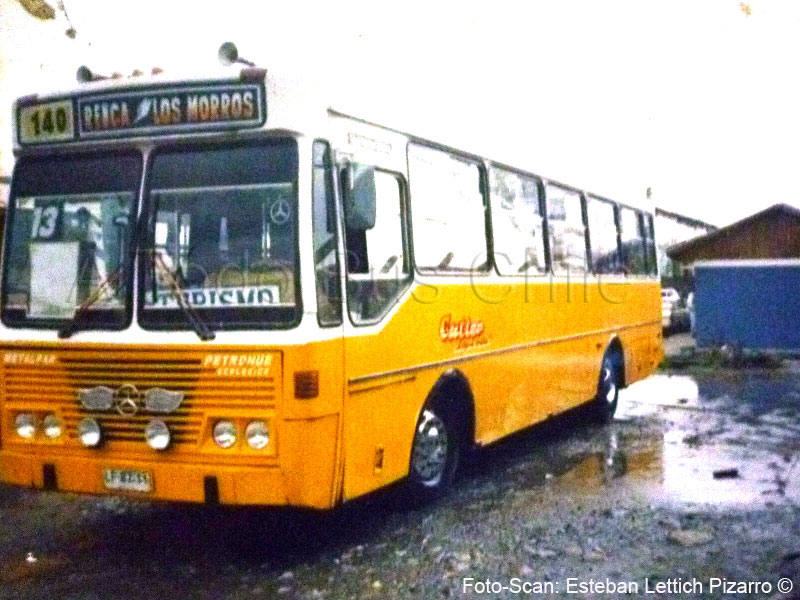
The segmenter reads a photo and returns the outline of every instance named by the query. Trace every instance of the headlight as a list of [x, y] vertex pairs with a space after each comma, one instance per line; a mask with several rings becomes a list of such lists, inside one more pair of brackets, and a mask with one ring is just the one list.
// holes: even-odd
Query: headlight
[[163, 450], [167, 448], [170, 442], [170, 433], [168, 428], [164, 421], [160, 419], [154, 419], [149, 422], [145, 429], [145, 438], [148, 445], [155, 450]]
[[29, 439], [33, 438], [36, 430], [35, 419], [34, 415], [30, 413], [19, 413], [15, 419], [15, 428], [18, 435], [23, 438]]
[[79, 438], [84, 445], [88, 447], [95, 447], [101, 442], [101, 430], [98, 422], [92, 418], [84, 418], [79, 422], [77, 430]]
[[230, 421], [220, 421], [215, 424], [213, 431], [213, 437], [216, 444], [222, 448], [230, 448], [236, 443], [237, 437], [236, 427], [234, 423]]
[[63, 430], [61, 420], [54, 414], [49, 414], [44, 417], [42, 425], [44, 435], [49, 439], [53, 440], [59, 438], [62, 434]]
[[245, 435], [248, 445], [252, 448], [258, 450], [265, 448], [269, 442], [269, 432], [267, 424], [263, 421], [251, 421], [246, 428]]

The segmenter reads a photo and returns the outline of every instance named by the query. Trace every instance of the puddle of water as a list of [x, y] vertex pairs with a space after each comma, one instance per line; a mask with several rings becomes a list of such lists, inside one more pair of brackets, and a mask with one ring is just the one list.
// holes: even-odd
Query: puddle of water
[[[692, 446], [683, 441], [685, 435], [677, 429], [672, 436], [662, 437], [654, 431], [654, 437], [638, 441], [634, 448], [628, 448], [624, 437], [616, 443], [616, 450], [590, 453], [575, 457], [569, 470], [556, 476], [554, 485], [571, 495], [588, 495], [608, 493], [612, 491], [637, 494], [648, 500], [670, 504], [702, 504], [722, 506], [754, 506], [771, 502], [791, 501], [800, 504], [800, 467], [793, 469], [783, 461], [777, 462], [774, 452], [713, 444]], [[733, 468], [738, 469], [738, 477], [715, 479], [714, 472]], [[614, 448], [615, 444], [610, 442], [609, 449]]]
[[[722, 506], [757, 506], [772, 502], [791, 502], [800, 504], [800, 428], [795, 407], [790, 406], [799, 386], [797, 381], [739, 379], [729, 385], [708, 385], [686, 375], [656, 375], [627, 388], [621, 395], [617, 420], [591, 441], [589, 448], [576, 449], [574, 442], [566, 441], [551, 453], [551, 461], [563, 468], [553, 468], [557, 476], [553, 484], [568, 494], [589, 495], [614, 491], [638, 494], [651, 501], [673, 504], [700, 504]], [[738, 477], [716, 479], [713, 472], [736, 468]]]
[[700, 396], [698, 384], [693, 377], [682, 375], [662, 375], [658, 374], [648, 378], [620, 391], [618, 409], [615, 419], [620, 420], [626, 420], [631, 418], [649, 415], [660, 411], [665, 407], [674, 407], [678, 406], [691, 409], [700, 407]]

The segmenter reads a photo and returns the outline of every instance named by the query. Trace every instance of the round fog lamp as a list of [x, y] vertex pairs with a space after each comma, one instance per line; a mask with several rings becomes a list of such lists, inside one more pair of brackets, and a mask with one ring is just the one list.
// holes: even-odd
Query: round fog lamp
[[92, 418], [84, 418], [79, 422], [77, 430], [78, 436], [83, 444], [88, 447], [95, 447], [100, 443], [101, 437], [101, 431], [98, 421]]
[[159, 419], [154, 419], [149, 422], [145, 429], [145, 438], [148, 445], [155, 450], [163, 450], [167, 448], [170, 442], [170, 433], [168, 428], [164, 421]]
[[237, 435], [235, 424], [230, 421], [220, 421], [215, 424], [213, 431], [213, 437], [216, 444], [222, 448], [230, 448], [236, 443]]
[[246, 428], [245, 435], [248, 445], [252, 448], [258, 450], [265, 448], [269, 442], [269, 433], [267, 424], [263, 421], [253, 421], [248, 424]]
[[30, 413], [19, 413], [15, 419], [15, 428], [18, 435], [23, 438], [30, 439], [34, 436], [36, 428], [34, 415]]
[[60, 437], [62, 433], [62, 424], [59, 418], [54, 414], [49, 414], [44, 417], [42, 425], [44, 434], [47, 438], [52, 440]]

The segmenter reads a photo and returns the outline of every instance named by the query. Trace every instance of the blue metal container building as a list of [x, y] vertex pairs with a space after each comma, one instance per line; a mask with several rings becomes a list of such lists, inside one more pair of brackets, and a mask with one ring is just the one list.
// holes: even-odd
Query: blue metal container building
[[695, 340], [699, 348], [727, 345], [747, 349], [800, 352], [800, 209], [784, 204], [778, 204], [710, 234], [670, 247], [667, 251], [668, 257], [694, 269]]
[[783, 350], [800, 351], [800, 260], [772, 260], [713, 261], [696, 263], [694, 268], [696, 324], [694, 334], [698, 347], [709, 347], [726, 345], [763, 350]]

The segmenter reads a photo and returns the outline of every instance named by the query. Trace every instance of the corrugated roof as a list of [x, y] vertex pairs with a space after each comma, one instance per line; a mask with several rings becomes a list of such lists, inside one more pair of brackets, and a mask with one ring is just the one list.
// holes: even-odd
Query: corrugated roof
[[718, 229], [718, 227], [691, 217], [672, 212], [656, 206], [655, 211], [656, 216], [661, 216], [669, 218], [679, 223], [693, 227], [705, 229], [709, 231], [714, 231]]

